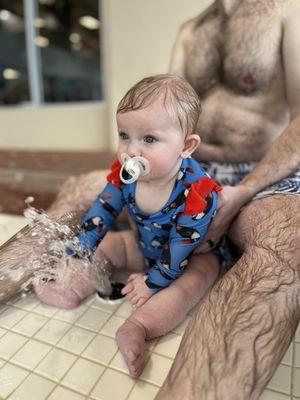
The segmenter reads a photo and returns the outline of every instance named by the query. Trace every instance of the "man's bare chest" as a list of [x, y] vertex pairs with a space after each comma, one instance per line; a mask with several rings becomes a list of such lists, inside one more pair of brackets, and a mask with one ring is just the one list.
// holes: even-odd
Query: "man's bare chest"
[[281, 41], [281, 24], [278, 9], [264, 6], [265, 2], [257, 1], [244, 1], [231, 18], [225, 18], [215, 6], [201, 19], [194, 21], [194, 26], [190, 32], [190, 37], [186, 40], [185, 51], [185, 75], [197, 91], [200, 97], [204, 97], [217, 86], [225, 85], [242, 94], [250, 94], [267, 88], [281, 71], [282, 66], [280, 53]]

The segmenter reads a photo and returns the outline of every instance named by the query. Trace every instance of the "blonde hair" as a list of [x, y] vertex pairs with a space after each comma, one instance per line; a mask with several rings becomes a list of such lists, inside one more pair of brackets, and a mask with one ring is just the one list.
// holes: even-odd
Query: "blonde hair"
[[148, 107], [161, 95], [163, 95], [163, 103], [166, 110], [173, 119], [178, 121], [183, 132], [187, 135], [196, 132], [196, 128], [201, 110], [200, 102], [197, 94], [188, 82], [184, 79], [178, 76], [169, 74], [160, 74], [142, 79], [131, 88], [120, 101], [117, 108], [117, 113], [125, 113], [129, 111], [133, 111]]

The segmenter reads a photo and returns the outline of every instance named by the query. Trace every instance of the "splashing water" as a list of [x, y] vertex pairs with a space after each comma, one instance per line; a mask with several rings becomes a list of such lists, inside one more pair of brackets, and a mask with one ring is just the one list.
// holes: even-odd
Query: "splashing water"
[[[30, 205], [34, 199], [29, 196], [25, 201], [27, 207], [24, 212], [24, 216], [28, 221], [28, 225], [2, 246], [0, 247], [0, 251], [6, 258], [5, 267], [3, 267], [4, 263], [0, 261], [1, 272], [0, 281], [8, 278], [14, 282], [21, 283], [21, 289], [26, 291], [33, 285], [54, 280], [59, 283], [61, 290], [75, 280], [80, 283], [81, 279], [85, 279], [98, 291], [110, 294], [109, 271], [109, 262], [104, 257], [101, 263], [97, 264], [89, 260], [90, 254], [83, 254], [77, 238], [73, 235], [81, 228], [77, 225], [74, 226], [74, 213], [67, 213], [57, 221], [53, 221], [46, 212], [38, 210]], [[71, 256], [67, 255], [66, 249], [71, 247], [81, 256], [80, 260], [75, 259]]]

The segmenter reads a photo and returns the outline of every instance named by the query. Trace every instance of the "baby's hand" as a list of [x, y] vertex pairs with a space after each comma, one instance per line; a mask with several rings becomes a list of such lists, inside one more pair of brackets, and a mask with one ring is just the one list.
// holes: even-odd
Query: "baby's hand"
[[146, 285], [143, 274], [131, 274], [128, 279], [126, 286], [122, 290], [122, 295], [126, 295], [126, 299], [136, 308], [141, 307], [153, 294], [150, 288]]

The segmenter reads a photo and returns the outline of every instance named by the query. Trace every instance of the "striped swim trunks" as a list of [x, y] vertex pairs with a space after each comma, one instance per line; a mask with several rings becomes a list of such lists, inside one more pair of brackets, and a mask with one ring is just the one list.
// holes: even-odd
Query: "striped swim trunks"
[[[216, 182], [222, 186], [228, 185], [233, 186], [238, 184], [257, 166], [257, 162], [236, 163], [200, 162], [200, 165]], [[275, 195], [300, 195], [300, 170], [298, 170], [286, 178], [279, 181], [255, 195], [251, 201], [266, 198]], [[231, 242], [227, 235], [224, 235], [216, 246], [212, 251], [218, 258], [222, 265], [223, 270], [228, 270], [235, 264], [242, 255], [238, 248]]]

